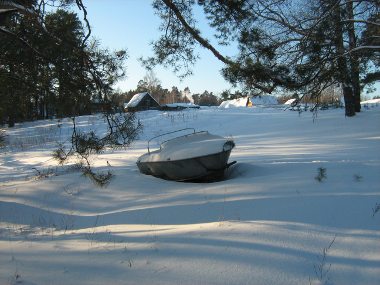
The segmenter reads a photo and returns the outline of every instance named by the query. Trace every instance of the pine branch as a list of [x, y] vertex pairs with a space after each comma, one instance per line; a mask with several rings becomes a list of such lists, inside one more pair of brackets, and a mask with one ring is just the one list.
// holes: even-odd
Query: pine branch
[[[185, 29], [200, 45], [207, 49], [211, 51], [216, 58], [227, 65], [231, 67], [236, 66], [240, 65], [239, 64], [222, 55], [214, 46], [209, 43], [209, 41], [201, 36], [199, 31], [189, 25], [177, 7], [172, 0], [162, 0], [163, 3], [168, 7], [170, 11], [172, 11]], [[275, 88], [275, 85], [268, 87], [261, 85], [256, 82], [251, 81], [252, 86], [266, 93], [272, 93]]]

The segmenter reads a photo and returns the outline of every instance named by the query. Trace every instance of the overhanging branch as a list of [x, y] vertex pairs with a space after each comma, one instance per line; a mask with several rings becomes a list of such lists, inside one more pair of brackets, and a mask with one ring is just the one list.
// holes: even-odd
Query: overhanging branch
[[39, 56], [44, 59], [46, 59], [46, 57], [37, 50], [25, 40], [20, 37], [11, 31], [6, 28], [2, 26], [0, 26], [0, 32], [10, 36], [22, 43], [22, 44], [26, 46], [35, 53]]
[[173, 4], [172, 0], [162, 0], [165, 5], [173, 12], [186, 30], [188, 32], [192, 35], [192, 36], [200, 45], [209, 50], [214, 54], [214, 56], [224, 63], [228, 65], [230, 65], [234, 63], [232, 61], [225, 57], [218, 51], [205, 39], [200, 35], [198, 31], [197, 31], [188, 24], [175, 4]]
[[[225, 64], [229, 66], [235, 66], [239, 63], [237, 63], [222, 55], [214, 46], [210, 44], [208, 40], [202, 37], [198, 31], [189, 25], [187, 21], [184, 18], [180, 11], [177, 7], [173, 2], [173, 0], [161, 0], [169, 9], [169, 10], [173, 12], [184, 28], [201, 46], [211, 51], [216, 58]], [[271, 93], [275, 88], [275, 86], [268, 87], [259, 84], [255, 82], [251, 82], [252, 86], [266, 93]]]

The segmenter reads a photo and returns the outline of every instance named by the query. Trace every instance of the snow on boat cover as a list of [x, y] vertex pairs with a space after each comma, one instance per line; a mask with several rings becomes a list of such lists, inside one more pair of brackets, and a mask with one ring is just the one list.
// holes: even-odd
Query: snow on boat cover
[[166, 179], [182, 181], [183, 180], [194, 180], [198, 179], [207, 180], [214, 180], [223, 177], [224, 171], [228, 167], [235, 162], [228, 164], [228, 159], [231, 151], [234, 146], [234, 142], [221, 136], [213, 135], [207, 132], [194, 132], [194, 133], [178, 137], [167, 141], [161, 144], [160, 149], [151, 152], [148, 145], [148, 153], [144, 154], [138, 159], [137, 164], [141, 172], [145, 174], [157, 176]]

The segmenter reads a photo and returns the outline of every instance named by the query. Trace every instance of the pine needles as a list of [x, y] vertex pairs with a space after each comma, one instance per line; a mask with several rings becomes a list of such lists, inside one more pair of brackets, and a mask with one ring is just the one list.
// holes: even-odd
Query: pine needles
[[94, 131], [85, 132], [77, 129], [76, 118], [72, 118], [73, 128], [70, 146], [68, 147], [62, 144], [59, 145], [57, 149], [53, 151], [52, 156], [59, 164], [63, 165], [71, 158], [75, 158], [77, 166], [78, 165], [84, 176], [88, 177], [97, 185], [103, 187], [108, 185], [113, 176], [110, 170], [103, 172], [94, 172], [90, 159], [94, 155], [102, 154], [107, 148], [111, 149], [126, 148], [135, 140], [142, 129], [142, 124], [136, 118], [134, 114], [127, 113], [129, 114], [104, 114], [107, 122], [107, 131], [105, 135], [101, 137], [97, 135]]

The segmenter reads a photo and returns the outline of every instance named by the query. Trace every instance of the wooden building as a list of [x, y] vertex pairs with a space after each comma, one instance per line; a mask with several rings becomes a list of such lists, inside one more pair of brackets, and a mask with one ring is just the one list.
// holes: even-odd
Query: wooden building
[[130, 101], [126, 104], [125, 103], [124, 110], [127, 112], [140, 111], [145, 110], [156, 109], [160, 109], [160, 104], [147, 92], [142, 92], [144, 93], [139, 93], [134, 95]]

